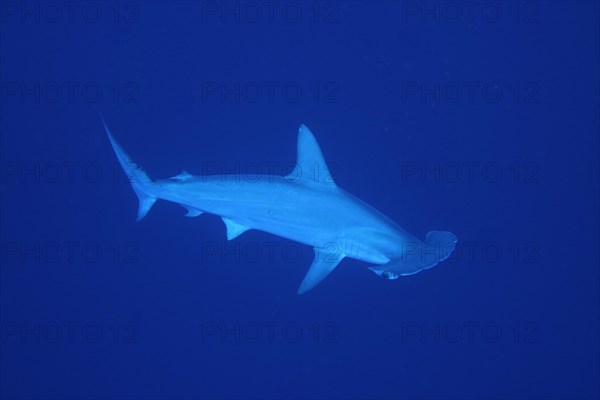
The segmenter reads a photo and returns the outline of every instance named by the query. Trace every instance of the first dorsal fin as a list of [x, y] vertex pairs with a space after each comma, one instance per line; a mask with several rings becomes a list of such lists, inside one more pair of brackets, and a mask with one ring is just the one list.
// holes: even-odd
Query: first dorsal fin
[[285, 177], [292, 182], [312, 183], [332, 187], [336, 187], [328, 168], [319, 146], [313, 134], [307, 126], [303, 124], [299, 127], [297, 146], [297, 161], [294, 170]]

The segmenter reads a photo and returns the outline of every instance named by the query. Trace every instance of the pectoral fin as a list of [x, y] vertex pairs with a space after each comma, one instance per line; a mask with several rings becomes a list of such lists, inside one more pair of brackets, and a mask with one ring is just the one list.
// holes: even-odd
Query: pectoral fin
[[302, 294], [308, 291], [320, 283], [324, 278], [330, 274], [345, 256], [339, 251], [338, 246], [330, 246], [333, 247], [330, 249], [326, 247], [314, 247], [314, 253], [315, 255], [312, 264], [299, 287], [298, 294]]

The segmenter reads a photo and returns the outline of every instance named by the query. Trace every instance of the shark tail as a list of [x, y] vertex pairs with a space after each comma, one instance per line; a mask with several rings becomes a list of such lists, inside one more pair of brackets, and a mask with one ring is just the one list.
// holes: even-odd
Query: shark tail
[[138, 198], [139, 202], [137, 217], [137, 221], [142, 220], [146, 215], [156, 201], [158, 199], [152, 195], [154, 183], [148, 176], [142, 168], [136, 165], [116, 141], [110, 131], [103, 117], [101, 116], [102, 121], [107, 135], [110, 141], [116, 156], [132, 187]]

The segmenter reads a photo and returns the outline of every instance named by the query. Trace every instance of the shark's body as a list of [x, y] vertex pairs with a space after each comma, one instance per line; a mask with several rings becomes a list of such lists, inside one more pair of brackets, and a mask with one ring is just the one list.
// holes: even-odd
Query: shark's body
[[383, 214], [337, 186], [331, 178], [319, 147], [312, 133], [304, 124], [300, 126], [298, 138], [298, 157], [295, 169], [287, 176], [264, 175], [252, 180], [234, 175], [204, 176], [196, 177], [184, 172], [170, 179], [153, 181], [133, 162], [116, 141], [105, 124], [105, 128], [115, 152], [139, 199], [138, 221], [144, 217], [157, 199], [167, 200], [180, 204], [188, 210], [187, 216], [195, 217], [205, 212], [221, 216], [227, 227], [227, 236], [230, 241], [248, 229], [257, 229], [312, 246], [315, 253], [314, 261], [297, 291], [302, 294], [314, 287], [330, 273], [345, 256], [374, 264], [371, 268], [377, 275], [390, 279], [395, 279], [402, 275], [410, 275], [435, 265], [449, 256], [455, 247], [456, 238], [451, 232], [437, 231], [429, 232], [424, 242], [417, 239]]

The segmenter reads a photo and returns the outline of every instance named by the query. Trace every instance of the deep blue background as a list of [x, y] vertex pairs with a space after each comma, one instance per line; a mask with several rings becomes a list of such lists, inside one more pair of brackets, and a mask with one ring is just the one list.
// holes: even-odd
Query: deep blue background
[[[470, 22], [464, 3], [455, 3], [463, 13], [458, 22], [440, 3], [384, 2], [297, 3], [303, 12], [298, 23], [283, 17], [281, 3], [270, 22], [263, 4], [260, 22], [235, 11], [236, 3], [160, 2], [92, 3], [103, 12], [98, 23], [83, 17], [79, 6], [70, 22], [63, 5], [57, 22], [46, 3], [27, 2], [31, 14], [12, 14], [14, 2], [2, 1], [0, 49], [2, 92], [0, 121], [2, 169], [1, 193], [0, 398], [89, 397], [442, 398], [597, 398], [599, 394], [598, 298], [599, 186], [599, 7], [597, 2], [521, 2], [516, 20], [513, 2], [496, 3], [503, 13], [495, 23], [493, 13], [478, 8]], [[179, 206], [159, 201], [143, 222], [135, 223], [137, 201], [127, 182], [114, 182], [115, 158], [100, 124], [102, 111], [118, 140], [154, 179], [173, 176], [182, 168], [200, 175], [203, 163], [293, 162], [298, 124], [305, 123], [315, 132], [327, 160], [336, 166], [335, 181], [421, 238], [432, 229], [452, 230], [461, 241], [460, 256], [421, 274], [389, 282], [376, 277], [359, 261], [347, 260], [315, 290], [299, 297], [295, 291], [311, 260], [311, 249], [303, 245], [300, 260], [291, 264], [280, 251], [292, 242], [252, 230], [227, 245], [223, 223], [213, 215], [188, 220]], [[294, 84], [302, 87], [301, 101], [291, 102], [277, 90], [271, 103], [265, 93], [255, 102], [203, 95], [203, 84]], [[413, 82], [448, 87], [472, 82], [479, 85], [473, 100], [408, 96], [402, 90]], [[460, 165], [463, 178], [435, 180], [402, 173], [411, 166]], [[235, 260], [235, 247], [269, 242], [279, 244], [273, 258]], [[498, 166], [503, 176], [496, 182], [485, 178], [480, 167], [471, 182], [465, 163]], [[48, 257], [53, 244], [77, 243], [73, 262], [63, 253], [54, 264]], [[232, 330], [238, 324], [247, 335], [202, 336], [214, 323]], [[102, 261], [93, 263], [80, 252], [87, 242], [102, 248]], [[482, 95], [480, 88], [494, 81], [503, 92], [498, 102]], [[282, 335], [282, 327], [290, 322], [304, 331], [297, 343]], [[81, 175], [84, 163], [97, 167], [104, 175], [94, 182]], [[83, 326], [101, 327], [103, 336], [96, 342], [81, 332]], [[102, 88], [102, 98], [97, 101], [81, 92], [85, 85]], [[215, 5], [234, 9], [222, 19], [205, 11]], [[415, 6], [432, 8], [439, 16], [406, 14]], [[262, 327], [262, 337], [252, 344], [248, 335], [253, 323]], [[229, 256], [206, 255], [207, 245], [221, 246]], [[502, 329], [498, 341], [481, 330], [484, 325]], [[40, 99], [17, 88], [40, 86]], [[65, 162], [78, 163], [72, 180], [66, 174]], [[503, 250], [497, 262], [481, 248]], [[79, 85], [71, 100], [64, 89], [70, 82]], [[58, 325], [62, 336], [53, 344], [50, 330]], [[62, 96], [51, 102], [55, 83], [63, 88]], [[63, 175], [55, 181], [48, 177], [58, 164]], [[272, 342], [264, 326], [272, 322], [276, 325]], [[31, 250], [23, 257], [13, 254], [14, 247]], [[68, 336], [69, 323], [77, 324], [73, 339]], [[477, 325], [470, 341], [467, 324]], [[463, 335], [452, 343], [456, 325]]]

